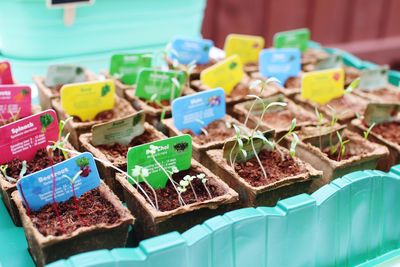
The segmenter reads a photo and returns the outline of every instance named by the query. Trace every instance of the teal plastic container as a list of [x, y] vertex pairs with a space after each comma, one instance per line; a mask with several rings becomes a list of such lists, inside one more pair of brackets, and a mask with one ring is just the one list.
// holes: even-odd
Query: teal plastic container
[[51, 59], [108, 52], [113, 51], [165, 45], [173, 36], [180, 35], [190, 37], [199, 37], [206, 0], [151, 0], [147, 1], [139, 0], [96, 0], [94, 5], [76, 8], [76, 16], [75, 23], [71, 26], [65, 26], [63, 19], [63, 9], [48, 9], [44, 0], [0, 0], [0, 37], [2, 45], [1, 51], [4, 57], [24, 59]]

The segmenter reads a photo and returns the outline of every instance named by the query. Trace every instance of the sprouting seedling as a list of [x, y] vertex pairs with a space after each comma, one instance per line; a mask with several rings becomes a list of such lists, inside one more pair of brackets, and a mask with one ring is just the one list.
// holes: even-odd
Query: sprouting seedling
[[315, 107], [315, 113], [317, 120], [317, 127], [319, 131], [319, 148], [322, 149], [322, 138], [321, 127], [323, 123], [324, 117], [322, 113], [320, 112], [319, 111], [317, 107]]
[[[192, 181], [197, 177], [195, 176], [187, 175], [182, 179], [184, 180], [180, 181], [180, 185], [182, 188], [182, 189], [187, 187], [187, 185], [190, 185], [192, 191], [195, 197], [196, 201], [198, 201], [198, 197], [196, 192], [193, 186]], [[179, 190], [180, 190], [179, 186], [178, 189]]]
[[337, 112], [332, 106], [328, 105], [327, 106], [331, 111], [331, 117], [330, 126], [334, 126], [337, 123], [338, 119]]
[[[64, 122], [64, 120], [60, 120], [59, 125], [58, 140], [55, 142], [53, 144], [50, 148], [53, 151], [55, 151], [57, 147], [62, 147], [63, 149], [66, 145], [68, 141], [70, 134], [71, 133], [67, 133], [65, 137], [63, 139], [62, 134], [66, 124], [73, 119], [72, 117], [68, 117]], [[63, 150], [59, 150], [63, 153], [64, 159], [68, 159], [68, 153]]]
[[167, 109], [166, 108], [161, 102], [159, 99], [158, 94], [156, 93], [151, 96], [151, 98], [146, 102], [148, 103], [150, 102], [155, 104], [160, 108], [161, 108], [162, 111], [160, 117], [160, 121], [162, 121], [165, 117]]
[[299, 141], [299, 138], [296, 133], [292, 133], [293, 138], [292, 139], [290, 146], [289, 153], [292, 158], [295, 157], [296, 152], [296, 148]]
[[[332, 151], [331, 153], [333, 154], [337, 152], [338, 154], [337, 162], [338, 161], [339, 161], [344, 157], [346, 150], [346, 144], [351, 140], [343, 140], [343, 139], [340, 133], [338, 131], [336, 132], [338, 139], [339, 143], [338, 144]], [[339, 148], [339, 152], [338, 150]]]
[[212, 196], [210, 191], [207, 186], [208, 180], [205, 174], [203, 173], [201, 173], [196, 176], [199, 180], [200, 179], [208, 194], [210, 199], [212, 199]]
[[364, 139], [367, 140], [368, 140], [369, 135], [373, 128], [375, 127], [376, 123], [374, 123], [376, 122], [372, 123], [368, 129], [363, 132]]
[[[259, 88], [260, 88], [259, 94], [262, 95], [262, 94], [266, 87], [267, 88], [269, 84], [276, 83], [280, 84], [279, 83], [281, 82], [279, 80], [273, 77], [270, 78], [266, 80], [254, 80], [250, 85], [250, 90], [253, 91]], [[249, 95], [249, 97], [251, 97], [255, 98], [253, 102], [248, 111], [248, 113], [244, 122], [245, 127], [246, 126], [250, 115], [256, 103], [261, 100], [261, 103], [265, 104], [264, 103], [261, 98], [255, 95]]]
[[233, 126], [235, 133], [234, 138], [236, 141], [233, 146], [229, 154], [229, 161], [231, 166], [234, 167], [237, 156], [238, 155], [233, 155], [233, 152], [236, 146], [236, 144], [239, 148], [239, 152], [244, 156], [245, 159], [247, 156], [247, 152], [244, 148], [243, 140], [241, 139], [247, 139], [247, 137], [241, 135], [241, 130], [238, 126], [233, 124], [232, 126]]
[[290, 126], [288, 131], [275, 143], [278, 144], [286, 137], [292, 134], [296, 127], [297, 123], [297, 122], [296, 118], [293, 118]]
[[361, 79], [359, 77], [357, 78], [351, 82], [349, 86], [345, 89], [345, 94], [349, 94], [353, 92], [357, 87], [358, 89], [358, 87], [360, 83]]
[[22, 165], [19, 175], [19, 179], [20, 179], [26, 174], [28, 169], [27, 168], [27, 161], [23, 160], [25, 161], [22, 161]]
[[181, 196], [181, 195], [177, 188], [176, 184], [177, 184], [172, 178], [172, 174], [176, 173], [180, 172], [179, 171], [176, 166], [172, 166], [170, 171], [169, 171], [159, 163], [155, 156], [156, 153], [159, 147], [152, 145], [151, 144], [148, 150], [146, 150], [146, 154], [149, 154], [150, 156], [156, 164], [164, 173], [167, 177], [173, 186], [178, 195], [178, 199], [181, 206], [186, 204]]
[[10, 118], [8, 119], [4, 119], [4, 118], [0, 112], [0, 123], [4, 124], [14, 122], [18, 120], [19, 118], [20, 110], [22, 109], [18, 108], [18, 109], [14, 114], [12, 110], [9, 110], [8, 113], [10, 114]]
[[204, 121], [200, 120], [201, 119], [196, 119], [195, 122], [199, 123], [202, 127], [201, 126], [201, 131], [202, 131], [204, 135], [208, 136], [209, 134], [207, 130], [205, 128], [206, 125], [205, 125]]
[[9, 165], [0, 165], [0, 170], [1, 172], [8, 182], [15, 183], [17, 182], [17, 179], [15, 179], [12, 177], [8, 176], [7, 172], [8, 166]]
[[[147, 178], [149, 175], [149, 170], [146, 168], [136, 165], [132, 171], [132, 176], [134, 177], [138, 177], [142, 179], [150, 190], [152, 191], [155, 201], [156, 209], [159, 210], [159, 208], [157, 196], [156, 192], [152, 186], [149, 183], [147, 179]], [[129, 181], [129, 178], [128, 179]]]
[[84, 171], [80, 170], [79, 170], [72, 178], [67, 175], [63, 175], [62, 177], [66, 179], [70, 182], [73, 196], [73, 200], [75, 204], [76, 214], [77, 212], [77, 217], [82, 221], [79, 210], [79, 206], [76, 194], [75, 187], [75, 183], [78, 178], [82, 173]]

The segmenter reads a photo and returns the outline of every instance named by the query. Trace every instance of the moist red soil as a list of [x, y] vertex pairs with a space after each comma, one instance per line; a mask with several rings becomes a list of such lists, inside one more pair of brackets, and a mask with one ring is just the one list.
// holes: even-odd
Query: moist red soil
[[[155, 190], [158, 199], [159, 211], [168, 211], [173, 210], [180, 207], [178, 199], [178, 195], [176, 191], [169, 180], [165, 188]], [[205, 188], [200, 179], [195, 179], [191, 182], [195, 191], [198, 199], [197, 201], [194, 194], [189, 184], [186, 192], [182, 193], [182, 198], [186, 204], [199, 203], [210, 199], [210, 198]], [[172, 176], [173, 180], [178, 183], [187, 175], [195, 176], [202, 173], [201, 169], [191, 168], [191, 169], [177, 173]], [[211, 185], [207, 181], [207, 186], [213, 198], [221, 195], [224, 193], [220, 189], [213, 185]], [[141, 186], [153, 202], [154, 204], [154, 197], [153, 193], [145, 183], [141, 183]], [[144, 196], [141, 190], [137, 190]], [[145, 197], [145, 198], [147, 202], [147, 198]]]
[[95, 148], [97, 148], [104, 154], [105, 154], [107, 158], [111, 163], [116, 162], [118, 162], [122, 160], [126, 161], [126, 156], [129, 149], [129, 148], [154, 141], [158, 139], [153, 135], [147, 131], [146, 131], [141, 135], [136, 137], [127, 145], [118, 144], [118, 143], [111, 145], [100, 145]]
[[286, 81], [284, 85], [284, 88], [301, 88], [301, 77], [289, 77]]
[[224, 120], [217, 120], [203, 128], [209, 133], [206, 136], [203, 132], [199, 135], [194, 134], [191, 130], [183, 130], [182, 132], [185, 134], [190, 134], [192, 137], [194, 142], [200, 145], [209, 144], [207, 143], [218, 141], [224, 141], [229, 138], [233, 136], [235, 132], [233, 128], [227, 128]]
[[[113, 119], [116, 118], [117, 113], [116, 115], [114, 111], [115, 110], [106, 110], [108, 111], [104, 111], [97, 114], [93, 120], [94, 121], [108, 121]], [[73, 120], [76, 122], [83, 122], [79, 117], [75, 116], [73, 116]], [[85, 122], [87, 122], [86, 120]]]
[[251, 159], [246, 162], [235, 163], [235, 170], [239, 176], [246, 180], [249, 184], [255, 187], [263, 186], [271, 184], [283, 179], [289, 177], [295, 176], [306, 172], [305, 168], [297, 163], [294, 159], [287, 154], [282, 151], [282, 156], [277, 150], [271, 151], [264, 150], [258, 155], [267, 174], [267, 178], [264, 177], [263, 173], [259, 164], [255, 157]]
[[[148, 101], [144, 99], [140, 99], [144, 101], [145, 101], [147, 105], [148, 105], [156, 109], [162, 110], [162, 109], [157, 103], [151, 102], [147, 102]], [[170, 101], [168, 100], [161, 100], [160, 102], [163, 107], [169, 107], [170, 105]]]
[[383, 89], [375, 90], [368, 93], [380, 98], [382, 100], [389, 102], [393, 102], [397, 103], [400, 102], [400, 91], [398, 92], [385, 88]]
[[337, 152], [336, 152], [332, 154], [329, 147], [325, 148], [324, 148], [322, 152], [326, 154], [331, 160], [339, 161], [346, 160], [354, 156], [356, 156], [356, 154], [353, 154], [347, 151], [345, 153], [342, 157], [339, 158], [339, 153], [338, 155], [339, 150], [339, 148]]
[[[53, 159], [51, 160], [47, 153], [46, 149], [39, 149], [36, 153], [33, 159], [27, 162], [27, 173], [23, 176], [39, 171], [52, 165], [52, 163], [55, 164], [64, 161], [64, 157], [62, 153], [58, 150], [54, 151]], [[8, 167], [6, 171], [8, 176], [18, 180], [20, 172], [22, 168], [22, 160], [14, 159], [6, 164]]]
[[400, 122], [384, 122], [386, 123], [382, 123], [378, 124], [372, 128], [372, 132], [373, 132], [383, 137], [383, 138], [395, 143], [400, 144]]
[[338, 98], [336, 98], [332, 100], [324, 106], [330, 106], [338, 112], [338, 113], [343, 114], [347, 111], [362, 114], [366, 107], [366, 106], [363, 102], [359, 102], [358, 99], [351, 98], [350, 96], [346, 94]]
[[293, 119], [296, 118], [297, 124], [303, 123], [306, 122], [313, 122], [317, 120], [315, 118], [311, 116], [307, 116], [299, 112], [295, 113], [296, 111], [288, 109], [284, 109], [286, 110], [282, 110], [274, 112], [268, 112], [264, 114], [263, 121], [264, 121], [278, 129], [288, 129]]
[[102, 197], [98, 188], [85, 193], [79, 198], [77, 200], [80, 218], [79, 219], [75, 203], [73, 198], [72, 198], [65, 202], [57, 203], [57, 207], [59, 211], [62, 224], [62, 227], [53, 207], [53, 204], [49, 204], [45, 206], [38, 211], [30, 213], [30, 217], [34, 225], [42, 235], [47, 236], [51, 235], [58, 236], [71, 233], [81, 227], [96, 225], [104, 223], [110, 225], [120, 221], [120, 216], [112, 204]]

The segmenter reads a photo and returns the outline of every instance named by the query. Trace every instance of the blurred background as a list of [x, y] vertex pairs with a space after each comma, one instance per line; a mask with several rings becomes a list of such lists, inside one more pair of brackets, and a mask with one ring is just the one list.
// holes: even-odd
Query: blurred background
[[227, 33], [239, 33], [261, 35], [265, 37], [267, 46], [272, 45], [272, 37], [276, 32], [305, 27], [309, 28], [311, 32], [311, 39], [327, 46], [341, 48], [350, 52], [365, 60], [369, 60], [381, 64], [389, 64], [392, 68], [400, 70], [400, 0], [245, 0], [208, 0], [202, 28], [203, 37], [214, 40], [217, 46], [222, 47]]

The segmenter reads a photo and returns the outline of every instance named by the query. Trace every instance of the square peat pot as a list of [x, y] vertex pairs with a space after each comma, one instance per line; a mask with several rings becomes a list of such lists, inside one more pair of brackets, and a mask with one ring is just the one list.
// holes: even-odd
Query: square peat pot
[[102, 74], [106, 79], [110, 79], [114, 82], [115, 86], [115, 91], [118, 96], [122, 98], [126, 97], [125, 96], [125, 91], [130, 89], [134, 89], [135, 87], [134, 83], [133, 85], [124, 84], [120, 79], [118, 79], [111, 75], [107, 72], [103, 72]]
[[[259, 122], [262, 111], [262, 105], [255, 105], [251, 114], [250, 115], [246, 126], [252, 129], [259, 123], [259, 129], [263, 131], [270, 130], [274, 130], [278, 139], [289, 130], [292, 120], [296, 117], [296, 126], [297, 128], [305, 126], [316, 125], [318, 122], [315, 113], [302, 107], [283, 95], [282, 94], [269, 98], [262, 98], [266, 103], [278, 101], [287, 103], [287, 106], [278, 110], [271, 110], [270, 112], [266, 112], [263, 117], [263, 121]], [[237, 104], [234, 107], [234, 111], [239, 121], [244, 123], [254, 100], [252, 100]]]
[[[202, 165], [196, 161], [192, 159], [192, 165], [190, 170], [199, 173], [204, 173], [208, 179], [207, 184], [209, 188], [214, 188], [218, 195], [206, 200], [192, 203], [170, 210], [164, 211], [160, 211], [153, 207], [139, 191], [136, 186], [129, 183], [123, 174], [117, 174], [117, 179], [121, 184], [124, 190], [125, 200], [129, 209], [136, 218], [135, 229], [135, 234], [138, 240], [173, 231], [177, 231], [182, 232], [197, 224], [199, 224], [212, 217], [225, 213], [233, 208], [238, 199], [238, 194], [219, 178]], [[159, 194], [158, 200], [159, 204], [162, 200]]]
[[[243, 102], [252, 99], [248, 95], [252, 94], [259, 95], [261, 94], [257, 91], [252, 91], [249, 87], [252, 81], [252, 80], [248, 75], [244, 75], [244, 76], [241, 82], [235, 86], [230, 95], [226, 95], [226, 109], [228, 114], [233, 115], [233, 108], [235, 104]], [[203, 91], [211, 89], [215, 89], [209, 87], [205, 85], [199, 80], [195, 80], [191, 82], [191, 87], [196, 91]], [[268, 97], [279, 93], [278, 86], [271, 85], [266, 88], [260, 97]]]
[[336, 116], [340, 124], [347, 124], [351, 122], [351, 120], [355, 118], [357, 114], [363, 114], [369, 102], [363, 98], [352, 93], [350, 94], [345, 94], [338, 98], [332, 100], [326, 104], [320, 105], [311, 101], [302, 98], [300, 94], [295, 96], [294, 100], [299, 104], [310, 110], [311, 112], [315, 112], [316, 107], [322, 113], [330, 120], [331, 120], [334, 113], [328, 106], [332, 107], [336, 112]]
[[400, 101], [400, 88], [394, 86], [390, 84], [387, 84], [386, 88], [370, 91], [362, 90], [362, 88], [354, 90], [354, 93], [359, 96], [372, 102], [387, 103], [399, 103]]
[[[12, 220], [16, 226], [21, 226], [21, 219], [17, 208], [13, 200], [12, 199], [12, 193], [17, 190], [17, 188], [16, 183], [12, 183], [8, 181], [7, 180], [4, 176], [2, 172], [0, 172], [0, 193], [1, 195], [6, 208], [11, 216]], [[75, 150], [70, 143], [67, 142], [64, 147], [71, 150]], [[70, 157], [75, 155], [69, 155]]]
[[178, 130], [175, 126], [172, 118], [163, 120], [163, 124], [167, 127], [169, 137], [170, 136], [176, 136], [188, 133], [192, 135], [193, 140], [192, 144], [193, 150], [193, 158], [201, 163], [207, 167], [208, 160], [207, 158], [206, 151], [213, 149], [222, 148], [225, 142], [232, 139], [235, 134], [234, 128], [227, 128], [226, 123], [233, 125], [242, 125], [240, 122], [233, 118], [229, 115], [225, 115], [225, 117], [212, 123], [205, 128], [208, 132], [210, 136], [205, 136], [204, 132], [198, 136], [194, 135], [191, 131], [187, 130], [182, 131]]
[[[374, 132], [376, 126], [372, 129], [368, 136], [368, 140], [385, 146], [389, 149], [389, 154], [387, 158], [384, 158], [378, 162], [378, 168], [387, 171], [393, 166], [400, 163], [400, 143], [394, 139], [396, 135], [400, 130], [400, 123], [392, 122], [384, 124], [393, 124], [398, 126], [396, 127], [388, 127], [384, 132], [380, 134], [381, 133]], [[369, 129], [360, 119], [354, 119], [351, 123], [352, 129], [362, 135]], [[388, 139], [390, 138], [385, 137], [381, 134], [390, 135], [394, 138]]]
[[[252, 185], [242, 177], [235, 170], [227, 161], [223, 156], [223, 149], [215, 149], [207, 151], [207, 154], [210, 160], [210, 170], [223, 180], [232, 188], [239, 193], [240, 206], [244, 207], [255, 206], [275, 206], [277, 202], [281, 199], [299, 194], [308, 192], [311, 184], [314, 179], [318, 180], [322, 176], [322, 172], [314, 169], [311, 165], [303, 161], [298, 158], [294, 158], [294, 162], [303, 169], [303, 172], [295, 175], [281, 178], [269, 184], [257, 186]], [[289, 153], [285, 148], [278, 146], [283, 153], [287, 155]], [[260, 172], [260, 176], [264, 175]]]
[[[114, 166], [124, 171], [127, 171], [127, 160], [126, 156], [129, 148], [134, 146], [143, 144], [166, 138], [161, 132], [157, 131], [154, 127], [147, 123], [144, 124], [145, 131], [142, 135], [135, 137], [127, 146], [116, 144], [118, 145], [108, 145], [94, 146], [92, 143], [92, 133], [87, 133], [80, 135], [79, 140], [81, 144], [81, 150], [92, 153], [95, 157], [108, 162]], [[124, 196], [121, 185], [116, 180], [116, 175], [117, 171], [109, 165], [96, 161], [97, 167], [101, 176], [113, 192], [122, 200]]]
[[[49, 87], [45, 85], [45, 77], [41, 76], [33, 76], [33, 80], [38, 89], [39, 101], [41, 106], [43, 110], [50, 109], [52, 108], [52, 102], [51, 104], [52, 99], [61, 97], [60, 96], [60, 90], [62, 86], [62, 84], [59, 85], [53, 88], [49, 88]], [[93, 81], [97, 79], [97, 77], [94, 73], [89, 70], [85, 69], [86, 82], [87, 81]]]
[[[103, 112], [98, 115], [95, 119], [91, 121], [87, 121], [83, 122], [75, 119], [69, 120], [65, 126], [65, 131], [70, 133], [69, 140], [72, 145], [78, 150], [80, 149], [79, 135], [90, 132], [92, 127], [93, 126], [100, 123], [106, 122], [113, 119], [122, 118], [137, 112], [125, 99], [115, 96], [115, 105], [112, 110]], [[52, 107], [56, 112], [60, 120], [66, 120], [70, 115], [66, 114], [61, 105], [61, 102], [59, 98], [52, 99]]]
[[[137, 110], [144, 110], [144, 111], [146, 115], [146, 121], [155, 126], [159, 124], [163, 110], [155, 104], [148, 103], [144, 100], [139, 98], [140, 97], [135, 96], [135, 89], [133, 88], [127, 88], [124, 92], [124, 98]], [[168, 100], [168, 105], [164, 106], [165, 112], [165, 118], [167, 118], [171, 117], [171, 107], [169, 102]], [[196, 92], [189, 88], [185, 88], [183, 91], [182, 95], [188, 95]]]
[[309, 163], [315, 168], [323, 171], [322, 179], [315, 180], [312, 185], [312, 191], [316, 190], [322, 186], [329, 183], [336, 178], [341, 177], [349, 173], [362, 170], [376, 169], [379, 160], [388, 156], [389, 152], [386, 147], [366, 140], [358, 134], [345, 129], [342, 134], [343, 140], [350, 140], [346, 145], [346, 151], [351, 153], [351, 156], [339, 161], [332, 159], [317, 146], [301, 141], [297, 144], [296, 151], [296, 156]]
[[81, 227], [69, 233], [57, 236], [53, 235], [43, 235], [37, 228], [25, 209], [22, 199], [16, 190], [13, 194], [13, 198], [19, 211], [27, 240], [29, 250], [37, 266], [42, 266], [60, 259], [64, 259], [79, 253], [101, 249], [112, 249], [116, 247], [125, 247], [128, 236], [129, 227], [134, 223], [134, 218], [107, 186], [102, 182], [98, 188], [101, 198], [109, 202], [119, 215], [119, 219], [114, 223], [100, 223], [90, 226]]

